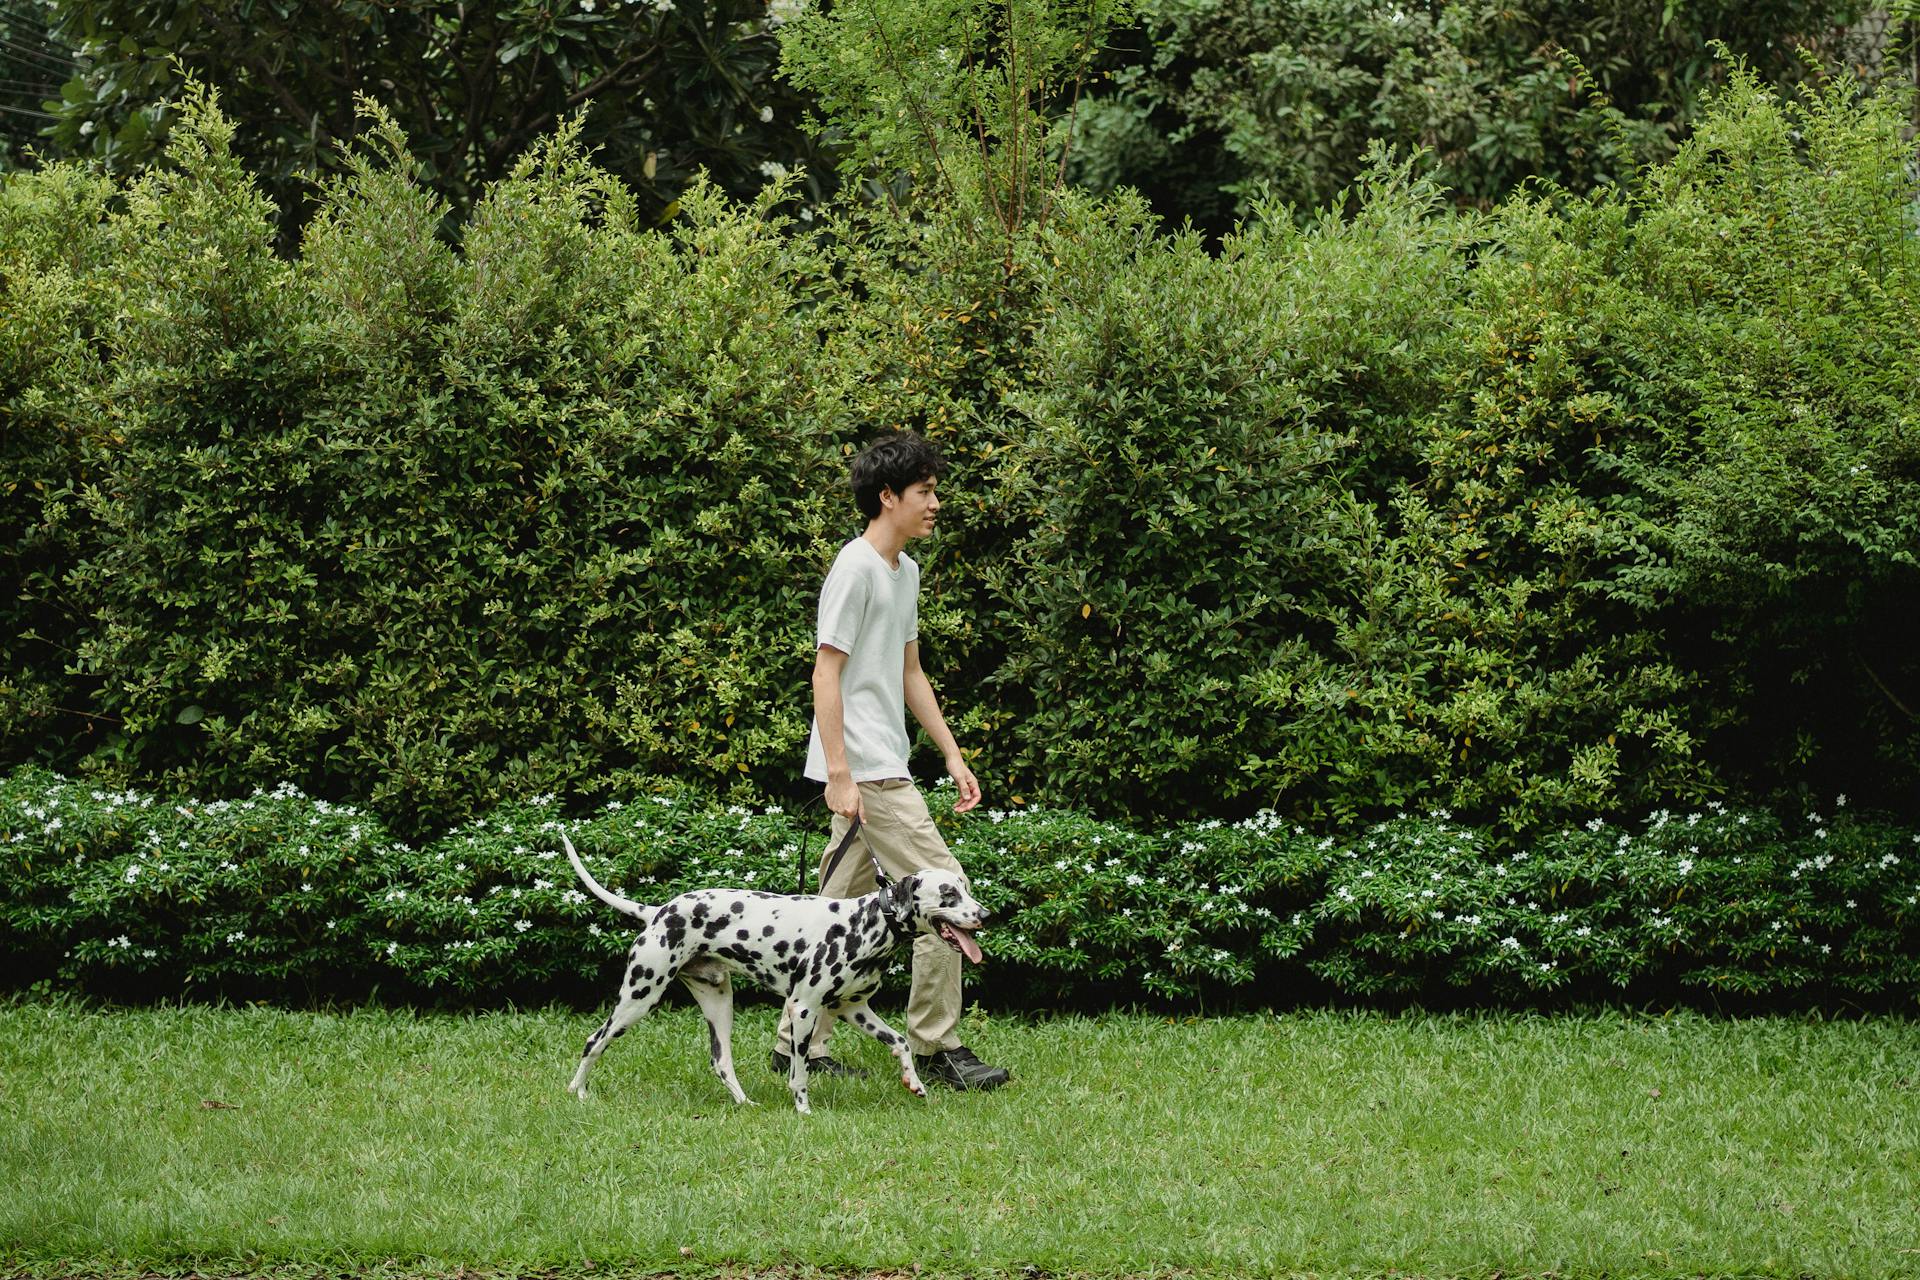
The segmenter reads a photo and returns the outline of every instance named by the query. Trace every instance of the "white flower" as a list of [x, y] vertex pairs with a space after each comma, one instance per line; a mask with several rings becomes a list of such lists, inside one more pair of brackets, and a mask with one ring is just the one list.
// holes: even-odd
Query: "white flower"
[[1522, 947], [1517, 937], [1509, 936], [1502, 939], [1499, 945], [1504, 949], [1511, 950], [1518, 950]]
[[774, 117], [774, 113], [771, 106], [764, 106], [759, 113], [759, 117], [762, 123], [771, 123]]
[[515, 922], [515, 931], [524, 933], [533, 926], [530, 920], [522, 919]]
[[1685, 876], [1689, 874], [1692, 869], [1694, 864], [1691, 859], [1681, 859], [1677, 865], [1677, 868], [1680, 875]]

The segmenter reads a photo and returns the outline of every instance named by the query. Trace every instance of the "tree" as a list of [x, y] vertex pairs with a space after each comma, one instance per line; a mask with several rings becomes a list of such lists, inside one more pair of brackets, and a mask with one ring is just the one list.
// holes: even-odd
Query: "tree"
[[74, 74], [76, 66], [71, 55], [51, 40], [47, 25], [51, 7], [47, 0], [0, 0], [0, 172], [20, 166], [45, 124], [55, 118], [47, 108], [47, 100], [57, 96], [60, 85]]
[[816, 96], [826, 121], [814, 124], [820, 137], [832, 130], [845, 139], [841, 174], [891, 197], [912, 190], [979, 213], [1001, 238], [1010, 267], [1013, 242], [1024, 229], [1043, 226], [1066, 173], [1074, 113], [1107, 31], [1132, 14], [1133, 0], [847, 0], [806, 12], [783, 34], [784, 68], [793, 81]]
[[293, 225], [305, 220], [314, 177], [339, 170], [338, 143], [357, 133], [356, 93], [383, 102], [430, 170], [432, 185], [458, 219], [516, 159], [564, 118], [586, 111], [583, 142], [636, 191], [646, 215], [663, 217], [696, 170], [704, 168], [728, 191], [745, 196], [794, 164], [815, 160], [819, 149], [800, 125], [804, 101], [777, 74], [779, 17], [761, 0], [525, 0], [495, 5], [448, 0], [53, 0], [53, 34], [77, 50], [82, 70], [64, 88], [52, 139], [61, 152], [92, 156], [116, 172], [138, 167], [157, 153], [186, 74], [218, 90], [222, 109], [235, 123], [243, 158]]
[[1814, 42], [1830, 58], [1845, 54], [1845, 30], [1866, 6], [1855, 0], [1718, 0], [1683, 6], [1656, 0], [1401, 0], [1144, 0], [1137, 26], [1117, 34], [1106, 68], [1108, 84], [1082, 108], [1073, 175], [1095, 191], [1126, 184], [1143, 191], [1163, 215], [1224, 233], [1264, 191], [1305, 211], [1337, 198], [1359, 174], [1370, 143], [1383, 139], [1405, 154], [1424, 150], [1427, 168], [1464, 203], [1485, 207], [1531, 176], [1580, 190], [1617, 182], [1638, 165], [1669, 157], [1695, 119], [1699, 91], [1725, 75], [1711, 47], [1720, 40], [1771, 84], [1797, 80], [1805, 73], [1795, 46]]

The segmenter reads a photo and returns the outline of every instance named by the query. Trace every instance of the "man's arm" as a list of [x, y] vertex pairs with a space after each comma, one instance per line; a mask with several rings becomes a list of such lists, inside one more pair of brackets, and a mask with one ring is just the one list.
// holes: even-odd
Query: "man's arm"
[[816, 723], [828, 776], [825, 796], [830, 811], [850, 819], [863, 820], [864, 816], [857, 784], [852, 779], [846, 755], [841, 677], [849, 655], [829, 645], [818, 647], [812, 679]]
[[[959, 801], [954, 807], [954, 812], [965, 812], [976, 806], [981, 798], [979, 783], [965, 761], [940, 709], [937, 698], [920, 664], [917, 640], [906, 644], [903, 676], [904, 694], [908, 707], [939, 749], [948, 770], [959, 790]], [[823, 721], [822, 737], [825, 742]]]

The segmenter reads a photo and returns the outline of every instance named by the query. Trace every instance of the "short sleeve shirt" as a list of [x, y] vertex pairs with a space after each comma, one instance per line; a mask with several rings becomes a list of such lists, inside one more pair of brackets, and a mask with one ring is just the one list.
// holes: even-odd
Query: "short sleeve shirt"
[[[817, 645], [831, 647], [848, 655], [841, 677], [845, 750], [854, 782], [910, 777], [907, 761], [910, 743], [905, 724], [904, 673], [905, 645], [917, 639], [918, 566], [904, 551], [896, 570], [863, 536], [850, 541], [841, 549], [823, 585], [818, 608]], [[811, 732], [805, 774], [811, 781], [826, 782], [828, 773], [816, 718]]]

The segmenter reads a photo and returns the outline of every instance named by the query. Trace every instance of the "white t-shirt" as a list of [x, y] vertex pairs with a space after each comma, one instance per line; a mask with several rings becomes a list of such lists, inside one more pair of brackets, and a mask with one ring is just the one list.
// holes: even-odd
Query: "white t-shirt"
[[[905, 725], [904, 664], [906, 645], [917, 639], [918, 566], [904, 551], [895, 570], [864, 537], [854, 538], [841, 549], [823, 585], [818, 608], [817, 643], [848, 654], [841, 677], [845, 751], [854, 782], [910, 777], [907, 761], [910, 743]], [[827, 768], [816, 717], [810, 738], [805, 776], [819, 783], [827, 781]]]

